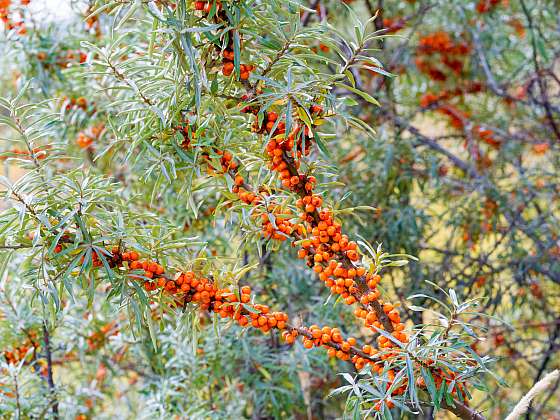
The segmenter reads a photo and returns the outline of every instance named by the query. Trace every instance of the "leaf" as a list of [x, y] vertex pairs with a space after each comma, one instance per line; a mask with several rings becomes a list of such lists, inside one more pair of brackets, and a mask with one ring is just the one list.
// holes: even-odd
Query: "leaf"
[[459, 306], [459, 304], [456, 293], [455, 293], [454, 289], [449, 289], [449, 294], [453, 303], [455, 306]]
[[435, 382], [430, 372], [426, 368], [422, 367], [421, 369], [421, 373], [425, 383], [432, 402], [438, 411], [441, 407], [439, 401], [437, 397], [438, 393], [437, 389], [435, 385]]
[[351, 71], [349, 70], [347, 70], [343, 73], [346, 75], [350, 82], [353, 88], [356, 88], [356, 84], [355, 79]]
[[344, 83], [335, 82], [335, 85], [348, 90], [358, 95], [368, 102], [377, 106], [380, 106], [380, 104], [377, 100], [367, 93], [354, 87], [343, 84]]
[[191, 33], [201, 33], [213, 31], [223, 26], [223, 24], [214, 24], [207, 26], [203, 27], [199, 27], [185, 28], [180, 31], [184, 33], [186, 33], [184, 32]]
[[115, 32], [119, 32], [119, 31], [124, 24], [129, 20], [137, 9], [140, 2], [136, 0], [132, 6], [130, 6], [121, 19], [114, 28]]
[[241, 51], [240, 42], [240, 36], [238, 31], [234, 29], [233, 33], [233, 37], [234, 57], [234, 67], [236, 78], [239, 79], [240, 75], [240, 49]]
[[154, 351], [158, 352], [157, 341], [157, 337], [153, 323], [150, 307], [148, 306], [146, 310], [146, 315], [145, 315], [147, 322], [149, 332], [151, 341], [154, 349]]
[[315, 133], [314, 131], [314, 139], [319, 149], [327, 158], [331, 158], [332, 156], [330, 152], [325, 144], [316, 131]]
[[380, 67], [365, 65], [360, 66], [364, 69], [378, 73], [391, 78], [395, 77], [395, 75], [391, 73], [386, 71]]

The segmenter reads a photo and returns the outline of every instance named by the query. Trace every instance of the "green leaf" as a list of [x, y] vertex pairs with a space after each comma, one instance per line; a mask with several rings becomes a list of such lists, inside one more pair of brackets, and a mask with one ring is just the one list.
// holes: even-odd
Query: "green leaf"
[[368, 102], [377, 106], [380, 106], [380, 104], [377, 100], [367, 93], [363, 91], [353, 87], [336, 82], [335, 85], [346, 89], [358, 95]]

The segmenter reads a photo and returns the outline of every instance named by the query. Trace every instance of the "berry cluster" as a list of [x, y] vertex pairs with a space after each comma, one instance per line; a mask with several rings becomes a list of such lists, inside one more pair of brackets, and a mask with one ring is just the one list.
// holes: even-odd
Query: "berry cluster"
[[275, 206], [268, 211], [271, 213], [262, 213], [261, 217], [262, 221], [263, 236], [266, 238], [284, 241], [290, 237], [294, 231], [294, 229], [298, 229], [298, 233], [302, 235], [302, 226], [298, 224], [296, 228], [290, 220], [290, 216], [280, 216], [281, 210], [279, 206]]
[[240, 287], [238, 295], [227, 288], [219, 288], [214, 281], [204, 277], [199, 277], [191, 271], [178, 274], [174, 279], [165, 276], [163, 267], [156, 262], [147, 260], [139, 261], [139, 255], [134, 251], [122, 253], [122, 261], [128, 261], [130, 270], [143, 270], [143, 274], [137, 277], [151, 279], [144, 282], [144, 287], [148, 292], [159, 288], [172, 295], [179, 295], [184, 303], [194, 302], [203, 310], [210, 310], [225, 318], [230, 318], [236, 321], [241, 326], [252, 326], [266, 332], [273, 328], [282, 330], [287, 327], [288, 317], [286, 313], [280, 312], [270, 312], [269, 306], [258, 304], [252, 304], [251, 290], [249, 286]]
[[[339, 329], [326, 326], [321, 328], [313, 324], [310, 328], [292, 326], [288, 322], [288, 315], [283, 312], [271, 312], [269, 306], [253, 303], [251, 288], [247, 286], [242, 286], [234, 292], [229, 288], [219, 288], [213, 280], [198, 276], [192, 271], [178, 273], [173, 279], [165, 275], [165, 270], [160, 264], [151, 260], [140, 261], [140, 255], [135, 251], [120, 252], [120, 247], [113, 247], [109, 261], [110, 267], [123, 266], [126, 261], [130, 270], [142, 270], [141, 274], [130, 273], [129, 277], [138, 280], [145, 280], [144, 287], [148, 292], [159, 289], [177, 297], [175, 303], [180, 306], [190, 302], [197, 305], [201, 310], [214, 312], [222, 318], [230, 318], [243, 327], [252, 326], [266, 333], [273, 329], [281, 330], [283, 339], [289, 344], [294, 343], [297, 337], [301, 336], [305, 348], [322, 347], [326, 348], [329, 356], [353, 363], [358, 370], [368, 365], [379, 374], [384, 372], [384, 361], [390, 358], [399, 357], [398, 353], [378, 350], [368, 344], [358, 347], [355, 339], [351, 337], [344, 339]], [[119, 333], [115, 323], [109, 323], [88, 337], [88, 348], [93, 349], [98, 348], [104, 344], [109, 336]], [[406, 342], [407, 338], [398, 313], [390, 303], [382, 305], [382, 310], [392, 322], [393, 336], [402, 342]], [[355, 312], [358, 317], [365, 318], [366, 325], [375, 325], [380, 329], [384, 329], [384, 325], [374, 318], [371, 312], [358, 308]], [[436, 367], [433, 371], [436, 384], [440, 386], [445, 380], [447, 384], [458, 379]], [[376, 339], [380, 350], [392, 347], [391, 342], [384, 334]], [[365, 305], [377, 299], [379, 295], [363, 294], [360, 302]], [[341, 265], [336, 265], [336, 275], [353, 277], [352, 269], [341, 271]], [[377, 275], [369, 276], [368, 287], [374, 289], [380, 279]], [[406, 391], [406, 381], [393, 390], [392, 395], [400, 395]], [[392, 369], [386, 372], [390, 385], [395, 379], [395, 374]], [[355, 276], [364, 275], [364, 267], [357, 267]], [[384, 402], [387, 406], [392, 407], [389, 396]], [[19, 350], [18, 354], [25, 354], [28, 348]], [[462, 385], [455, 388], [463, 392]], [[382, 406], [380, 401], [376, 409]]]
[[[222, 60], [223, 64], [222, 69], [222, 74], [227, 77], [228, 77], [233, 73], [234, 69], [234, 53], [232, 49], [225, 49], [222, 53]], [[250, 73], [256, 68], [252, 65], [246, 64], [240, 64], [240, 72], [239, 76], [240, 80], [244, 81], [249, 79]]]
[[194, 6], [195, 10], [204, 12], [204, 15], [208, 15], [211, 11], [214, 4], [216, 8], [215, 9], [216, 13], [220, 11], [221, 11], [222, 7], [220, 0], [207, 0], [203, 1], [196, 1], [194, 2]]
[[2, 21], [6, 30], [12, 30], [17, 29], [18, 35], [25, 35], [27, 31], [24, 20], [24, 13], [23, 9], [30, 4], [30, 0], [20, 0], [19, 3], [20, 8], [12, 8], [9, 6], [16, 6], [11, 0], [0, 0], [0, 21]]
[[[96, 251], [92, 251], [92, 263], [93, 267], [100, 267], [102, 266], [102, 262]], [[80, 260], [80, 263], [83, 264], [85, 260], [85, 255], [83, 255]], [[59, 246], [60, 244], [56, 245]]]
[[384, 17], [383, 22], [384, 29], [386, 34], [389, 34], [396, 33], [403, 29], [406, 25], [406, 20], [402, 18], [394, 18]]
[[127, 261], [129, 269], [134, 270], [138, 270], [140, 274], [131, 274], [130, 277], [135, 279], [144, 280], [144, 287], [146, 291], [151, 291], [155, 290], [159, 287], [164, 289], [172, 293], [176, 292], [176, 285], [172, 282], [168, 285], [167, 279], [163, 276], [164, 272], [164, 268], [156, 262], [151, 260], [147, 260], [139, 261], [139, 254], [135, 251], [130, 251], [122, 254], [122, 261]]
[[207, 171], [210, 175], [217, 173], [227, 173], [231, 171], [236, 171], [238, 167], [238, 163], [233, 159], [233, 155], [228, 151], [224, 151], [214, 148], [212, 152], [219, 156], [220, 168], [215, 167], [212, 161], [212, 157], [209, 152], [203, 152], [202, 155], [206, 160], [208, 164]]
[[255, 219], [260, 217], [262, 224], [262, 233], [265, 238], [283, 241], [289, 238], [292, 234], [303, 235], [303, 225], [296, 225], [291, 222], [292, 217], [289, 210], [284, 210], [278, 205], [270, 202], [267, 197], [268, 193], [265, 191], [260, 191], [258, 195], [250, 191], [243, 178], [238, 172], [234, 178], [234, 186], [232, 191], [237, 194], [240, 200], [247, 204], [256, 206], [252, 214]]
[[[353, 241], [349, 241], [348, 237], [341, 233], [341, 225], [333, 219], [332, 213], [323, 209], [319, 214], [320, 221], [311, 230], [311, 238], [302, 241], [298, 256], [307, 259], [308, 263], [333, 294], [337, 294], [344, 298], [346, 304], [351, 305], [359, 301], [363, 308], [356, 308], [355, 315], [359, 318], [363, 318], [365, 326], [370, 328], [375, 332], [379, 329], [385, 329], [384, 323], [380, 321], [378, 312], [368, 306], [378, 301], [382, 293], [376, 288], [381, 280], [380, 276], [366, 271], [365, 267], [354, 264], [359, 260], [359, 250], [357, 244]], [[408, 341], [406, 334], [402, 332], [404, 328], [397, 310], [390, 304], [384, 304], [383, 311], [391, 323], [394, 337], [403, 343]], [[382, 335], [378, 337], [379, 347], [391, 347], [395, 344]], [[367, 290], [361, 291], [358, 282], [366, 284]]]
[[467, 94], [474, 94], [482, 92], [486, 89], [481, 83], [477, 82], [473, 82], [467, 84], [464, 86], [449, 90], [442, 90], [436, 93], [428, 92], [420, 98], [420, 107], [426, 108], [443, 101], [448, 101], [455, 98], [460, 98]]
[[93, 351], [102, 347], [105, 345], [109, 337], [119, 334], [119, 329], [115, 322], [110, 322], [103, 325], [97, 330], [93, 332], [87, 337], [86, 341], [89, 349]]
[[[477, 93], [482, 92], [484, 88], [482, 84], [474, 82], [462, 88], [461, 87], [451, 90], [444, 90], [438, 93], [429, 92], [423, 95], [420, 100], [420, 104], [423, 108], [434, 107], [435, 111], [445, 116], [452, 127], [463, 130], [465, 129], [465, 122], [469, 119], [470, 115], [466, 112], [462, 111], [445, 101], [468, 94]], [[470, 133], [474, 138], [487, 144], [496, 149], [501, 147], [501, 141], [495, 137], [494, 131], [483, 127], [479, 125], [473, 125]]]
[[87, 54], [83, 52], [78, 50], [74, 51], [69, 49], [66, 53], [62, 54], [49, 56], [46, 51], [39, 51], [37, 54], [37, 59], [42, 62], [45, 67], [49, 67], [54, 64], [61, 68], [67, 68], [74, 64], [82, 64], [86, 62], [87, 58]]
[[[445, 103], [439, 105], [436, 109], [437, 112], [445, 116], [452, 127], [461, 130], [467, 130], [467, 122], [470, 118], [470, 113], [459, 109], [451, 104]], [[475, 139], [483, 142], [496, 149], [500, 148], [502, 143], [496, 136], [493, 130], [487, 129], [475, 123], [470, 129], [470, 135]], [[477, 147], [474, 151], [474, 157], [477, 162], [482, 163], [486, 160], [481, 151]], [[463, 147], [467, 148], [468, 144], [466, 140]]]
[[507, 5], [507, 0], [479, 0], [476, 6], [476, 9], [478, 13], [482, 14], [491, 12], [494, 8], [495, 8], [502, 2], [506, 3]]
[[[214, 12], [212, 15], [213, 20], [217, 22], [227, 20], [227, 14], [222, 9], [222, 5], [220, 0], [206, 0], [202, 1], [194, 1], [194, 9], [202, 12], [204, 16], [209, 16], [215, 6]], [[229, 36], [227, 47], [219, 52], [222, 57], [222, 74], [227, 77], [231, 76], [233, 73], [235, 68], [234, 59], [233, 37]], [[239, 73], [239, 78], [242, 82], [248, 80], [251, 72], [255, 67], [249, 64], [240, 64]], [[216, 47], [218, 49], [217, 44]]]
[[[27, 355], [28, 352], [32, 347], [36, 352], [39, 347], [38, 343], [35, 339], [37, 334], [33, 331], [29, 333], [29, 337], [25, 339], [23, 343], [15, 347], [11, 350], [4, 350], [3, 355], [5, 359], [8, 364], [16, 364], [24, 359]], [[23, 363], [28, 364], [31, 360], [27, 360]]]
[[430, 55], [438, 53], [444, 55], [466, 55], [470, 50], [470, 46], [465, 43], [455, 43], [447, 32], [442, 31], [439, 31], [426, 35], [420, 38], [417, 50], [425, 54]]
[[315, 346], [316, 347], [322, 346], [326, 348], [328, 353], [329, 357], [336, 357], [345, 361], [350, 360], [350, 349], [356, 345], [356, 338], [350, 337], [346, 340], [344, 340], [339, 329], [326, 326], [321, 328], [316, 325], [311, 325], [308, 330], [311, 335], [311, 337], [304, 336], [302, 340], [305, 348], [309, 349]]
[[[312, 147], [312, 136], [309, 126], [296, 122], [291, 132], [285, 137], [285, 121], [277, 121], [278, 115], [274, 112], [268, 112], [266, 115], [266, 121], [262, 127], [256, 127], [255, 131], [261, 133], [272, 133], [273, 139], [269, 141], [266, 147], [266, 153], [271, 159], [269, 166], [271, 170], [278, 172], [283, 186], [295, 192], [301, 193], [311, 191], [316, 181], [314, 177], [298, 173], [301, 157], [309, 155]], [[322, 112], [322, 108], [314, 104], [311, 108], [311, 116], [319, 116]], [[322, 201], [321, 197], [317, 197], [313, 199]]]
[[88, 149], [91, 145], [93, 143], [93, 139], [85, 134], [84, 132], [80, 132], [76, 138], [76, 143], [80, 148], [84, 149]]
[[[349, 337], [345, 340], [342, 335], [340, 329], [327, 326], [321, 327], [313, 325], [308, 328], [293, 328], [282, 333], [282, 338], [289, 344], [294, 343], [297, 337], [301, 335], [304, 348], [309, 349], [316, 347], [322, 347], [327, 349], [328, 357], [337, 358], [344, 361], [349, 361], [355, 365], [356, 369], [360, 370], [364, 368], [366, 364], [371, 365], [373, 370], [381, 374], [384, 369], [382, 360], [388, 358], [388, 355], [379, 352], [369, 344], [363, 345], [361, 349], [356, 347], [357, 342], [355, 338]], [[393, 395], [398, 395], [406, 392], [406, 383], [394, 390]], [[389, 370], [387, 374], [389, 381], [393, 381], [395, 377], [394, 370]]]
[[182, 124], [175, 127], [174, 128], [175, 131], [180, 133], [183, 139], [180, 146], [185, 150], [189, 150], [191, 146], [191, 142], [196, 139], [196, 128], [192, 125], [187, 122], [183, 122]]
[[[349, 305], [359, 302], [365, 307], [355, 314], [365, 318], [365, 324], [375, 332], [377, 328], [393, 332], [396, 339], [404, 343], [408, 340], [398, 313], [393, 307], [385, 313], [382, 302], [378, 300], [381, 294], [376, 287], [380, 277], [367, 272], [363, 266], [356, 265], [360, 259], [358, 245], [342, 233], [340, 223], [336, 222], [331, 211], [321, 209], [323, 202], [322, 197], [312, 192], [316, 183], [316, 178], [298, 172], [303, 142], [294, 143], [296, 133], [302, 133], [298, 140], [302, 137], [310, 140], [307, 126], [302, 126], [296, 121], [294, 130], [287, 137], [281, 121], [277, 123], [278, 115], [272, 112], [266, 112], [263, 127], [258, 127], [257, 132], [269, 133], [275, 136], [267, 144], [266, 151], [271, 160], [271, 169], [279, 173], [284, 187], [300, 196], [296, 204], [302, 211], [300, 218], [307, 226], [299, 224], [291, 230], [295, 239], [301, 239], [303, 232], [311, 232], [310, 236], [301, 241], [301, 248], [298, 252], [299, 258], [307, 258], [307, 262], [331, 290], [333, 293], [341, 295]], [[394, 343], [382, 335], [377, 339], [380, 347], [395, 347]], [[315, 105], [310, 108], [311, 116], [319, 116], [324, 112], [320, 106]], [[252, 107], [243, 110], [256, 114], [259, 110]], [[310, 152], [310, 147], [306, 147], [306, 154]], [[294, 146], [299, 155], [294, 154]]]
[[86, 112], [90, 111], [91, 112], [95, 112], [95, 105], [93, 102], [89, 103], [87, 99], [82, 96], [77, 98], [71, 97], [66, 97], [66, 96], [62, 98], [62, 105], [66, 111], [76, 110], [80, 109]]
[[[238, 293], [232, 292], [230, 288], [218, 288], [215, 282], [207, 278], [198, 277], [193, 271], [181, 273], [173, 280], [161, 276], [156, 285], [171, 294], [179, 294], [184, 297], [184, 303], [196, 303], [203, 310], [208, 310], [218, 314], [222, 318], [230, 318], [234, 320], [241, 326], [250, 326], [261, 329], [265, 334], [273, 328], [283, 330], [282, 336], [289, 344], [293, 343], [298, 335], [302, 336], [304, 347], [309, 348], [321, 346], [327, 348], [329, 356], [338, 358], [346, 361], [351, 360], [359, 370], [364, 367], [366, 363], [375, 363], [373, 357], [378, 352], [369, 345], [363, 346], [362, 351], [356, 348], [356, 342], [354, 338], [343, 339], [339, 329], [327, 327], [320, 328], [314, 325], [309, 328], [296, 328], [289, 325], [287, 313], [281, 312], [271, 312], [269, 306], [258, 304], [252, 304], [251, 289], [248, 285], [240, 287]], [[131, 269], [135, 266], [154, 270], [163, 273], [163, 268], [155, 263], [146, 261], [139, 263], [136, 252], [123, 253], [123, 260], [130, 260], [134, 261], [129, 265]], [[382, 370], [382, 366], [377, 363], [376, 368]], [[154, 265], [151, 269], [150, 264]]]
[[[33, 154], [36, 159], [39, 160], [45, 159], [47, 156], [47, 151], [52, 147], [50, 145], [37, 147], [32, 149], [32, 153], [27, 150], [17, 148], [13, 148], [5, 152], [0, 156], [0, 160], [5, 160], [11, 157], [16, 157], [21, 159], [24, 158], [31, 158], [31, 155]], [[14, 154], [16, 156], [10, 156]]]
[[88, 130], [84, 131], [78, 133], [78, 137], [76, 139], [76, 143], [80, 148], [85, 149], [90, 148], [94, 141], [99, 138], [104, 129], [104, 125], [100, 124], [92, 127]]
[[436, 61], [433, 56], [437, 54], [442, 64], [454, 73], [458, 75], [462, 73], [464, 65], [464, 57], [470, 52], [471, 48], [466, 42], [454, 42], [449, 34], [443, 31], [439, 31], [422, 37], [417, 48], [417, 56], [415, 60], [416, 65], [419, 71], [427, 75], [434, 81], [443, 81], [447, 80], [447, 76], [445, 72], [435, 64]]

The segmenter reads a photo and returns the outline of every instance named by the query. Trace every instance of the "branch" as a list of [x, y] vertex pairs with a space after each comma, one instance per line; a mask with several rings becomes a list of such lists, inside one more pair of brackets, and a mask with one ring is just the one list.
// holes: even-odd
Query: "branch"
[[52, 361], [52, 357], [50, 345], [50, 338], [48, 330], [46, 321], [44, 319], [43, 324], [43, 334], [45, 346], [45, 350], [47, 363], [47, 380], [50, 391], [53, 398], [52, 403], [52, 412], [54, 420], [58, 420], [59, 418], [58, 399], [57, 401], [55, 386], [53, 376]]
[[454, 414], [458, 417], [464, 420], [485, 420], [486, 418], [479, 412], [475, 410], [470, 408], [456, 400], [454, 400], [454, 406], [449, 405], [444, 401], [442, 401], [441, 407]]
[[526, 17], [531, 35], [532, 53], [532, 57], [537, 79], [546, 116], [557, 139], [560, 140], [560, 130], [556, 124], [553, 116], [545, 86], [542, 77], [542, 72], [538, 60], [536, 40], [534, 30], [533, 20], [529, 11], [526, 6], [524, 0], [519, 0], [523, 11]]
[[418, 128], [407, 122], [403, 119], [385, 110], [382, 110], [383, 114], [393, 120], [396, 126], [407, 131], [411, 134], [415, 136], [418, 141], [445, 156], [456, 166], [473, 178], [478, 178], [479, 176], [474, 168], [470, 165], [441, 146], [434, 140], [422, 134]]
[[[305, 10], [305, 11], [301, 17], [301, 22], [302, 26], [307, 26], [311, 18], [312, 14], [313, 13], [308, 10]], [[320, 0], [315, 0], [311, 3], [310, 7], [311, 9], [315, 9], [319, 4]]]

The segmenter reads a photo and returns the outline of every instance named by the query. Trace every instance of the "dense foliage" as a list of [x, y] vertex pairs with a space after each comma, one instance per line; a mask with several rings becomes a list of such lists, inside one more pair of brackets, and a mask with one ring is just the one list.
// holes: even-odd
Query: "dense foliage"
[[[40, 0], [0, 0], [1, 35], [0, 138], [5, 177], [0, 228], [0, 409], [1, 418], [342, 418], [431, 418], [435, 415], [466, 418], [502, 418], [546, 372], [558, 367], [560, 255], [559, 225], [560, 89], [557, 4], [547, 0], [383, 1], [109, 0], [71, 3], [71, 16], [56, 22], [40, 11]], [[557, 381], [528, 407], [527, 418], [557, 418]]]

